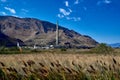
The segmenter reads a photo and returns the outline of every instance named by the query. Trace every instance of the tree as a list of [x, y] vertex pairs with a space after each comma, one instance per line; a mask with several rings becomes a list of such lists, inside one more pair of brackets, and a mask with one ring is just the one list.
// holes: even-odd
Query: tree
[[99, 44], [95, 49], [94, 47], [93, 51], [95, 51], [97, 53], [101, 53], [108, 54], [113, 53], [114, 49], [106, 44], [104, 43]]

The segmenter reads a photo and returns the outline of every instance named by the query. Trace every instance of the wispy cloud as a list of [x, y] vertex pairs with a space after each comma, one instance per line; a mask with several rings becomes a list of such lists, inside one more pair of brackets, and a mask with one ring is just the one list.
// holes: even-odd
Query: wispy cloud
[[72, 13], [72, 9], [68, 8], [69, 12]]
[[69, 6], [69, 2], [67, 1], [65, 1], [65, 6], [68, 7]]
[[72, 10], [68, 8], [68, 11], [64, 10], [66, 9], [60, 8], [59, 10], [60, 12], [57, 16], [57, 17], [62, 18], [66, 18], [67, 20], [80, 21], [82, 19], [79, 17], [71, 17], [70, 15], [72, 12]]
[[[68, 10], [62, 9], [64, 8], [59, 8], [59, 14], [56, 16], [60, 18], [65, 18], [69, 17], [70, 18], [69, 16], [72, 12], [72, 11], [69, 7]], [[69, 20], [70, 20], [71, 19], [69, 19]]]
[[[75, 2], [74, 2], [72, 7], [70, 6], [68, 1], [66, 1], [64, 2], [66, 7], [64, 8], [59, 8], [59, 13], [57, 15], [58, 18], [62, 19], [63, 18], [68, 20], [79, 21], [81, 20], [81, 18], [77, 16], [73, 16], [76, 11], [75, 12], [73, 7], [78, 5], [75, 4], [79, 4], [79, 0], [75, 0]], [[85, 9], [86, 11], [86, 8]]]
[[1, 0], [1, 2], [6, 2], [8, 0]]
[[25, 9], [21, 9], [21, 11], [25, 12], [29, 12], [29, 10]]
[[62, 18], [64, 18], [64, 15], [60, 14], [58, 14], [57, 17]]
[[12, 16], [21, 18], [23, 18], [17, 15], [13, 15]]
[[25, 14], [29, 12], [29, 10], [25, 9], [21, 9], [21, 13]]
[[7, 15], [6, 12], [0, 12], [1, 15]]
[[77, 0], [73, 3], [75, 4], [79, 4], [79, 0]]
[[11, 13], [13, 14], [17, 14], [16, 13], [15, 9], [14, 9], [7, 7], [3, 7]]
[[104, 3], [109, 4], [113, 1], [108, 0], [104, 0]]
[[60, 13], [64, 15], [65, 16], [71, 15], [69, 14], [72, 12], [68, 11], [64, 10], [66, 9], [60, 8], [59, 9]]
[[110, 0], [100, 0], [102, 1], [98, 1], [97, 4], [98, 5], [105, 4], [109, 4], [113, 2]]
[[67, 21], [68, 20], [80, 21], [82, 19], [79, 17], [66, 17]]

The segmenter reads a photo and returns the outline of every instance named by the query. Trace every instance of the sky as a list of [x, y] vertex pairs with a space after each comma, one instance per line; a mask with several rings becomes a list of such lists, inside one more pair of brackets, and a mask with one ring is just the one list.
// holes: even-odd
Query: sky
[[24, 18], [28, 17], [32, 18], [36, 18], [42, 20], [48, 21], [54, 23], [56, 23], [57, 19], [59, 21], [59, 25], [63, 26], [71, 30], [73, 30], [83, 35], [88, 35], [90, 36], [97, 41], [101, 43], [120, 43], [120, 0], [0, 0], [0, 15], [3, 16], [14, 16]]

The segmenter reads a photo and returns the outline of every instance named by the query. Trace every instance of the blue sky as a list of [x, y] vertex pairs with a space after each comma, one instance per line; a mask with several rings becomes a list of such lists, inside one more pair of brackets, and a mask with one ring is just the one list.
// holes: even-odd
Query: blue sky
[[41, 20], [44, 20], [49, 21], [53, 23], [56, 23], [56, 20], [59, 20], [59, 25], [60, 25], [73, 30], [79, 33], [84, 35], [88, 35], [95, 39], [95, 40], [99, 42], [110, 43], [115, 43], [120, 42], [120, 0], [0, 0], [0, 15], [8, 15], [20, 17], [26, 17], [37, 18]]

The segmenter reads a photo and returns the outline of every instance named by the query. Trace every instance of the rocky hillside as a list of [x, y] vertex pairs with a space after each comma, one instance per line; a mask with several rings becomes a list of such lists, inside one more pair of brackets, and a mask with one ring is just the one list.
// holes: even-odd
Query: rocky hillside
[[[9, 37], [10, 38], [14, 39], [18, 39], [24, 42], [24, 44], [28, 45], [32, 45], [36, 44], [39, 45], [55, 45], [56, 28], [56, 25], [52, 23], [45, 21], [40, 20], [32, 18], [21, 18], [9, 16], [0, 16], [0, 33], [1, 33]], [[63, 46], [64, 45], [67, 43], [68, 43], [72, 46], [83, 46], [92, 47], [97, 45], [98, 44], [95, 40], [88, 36], [84, 35], [82, 35], [72, 30], [70, 30], [66, 28], [59, 26], [59, 45]], [[5, 37], [0, 37], [3, 38]]]
[[9, 37], [0, 32], [0, 46], [16, 46], [17, 41], [18, 42], [22, 45], [24, 45], [24, 42], [20, 41], [22, 40], [11, 38]]

